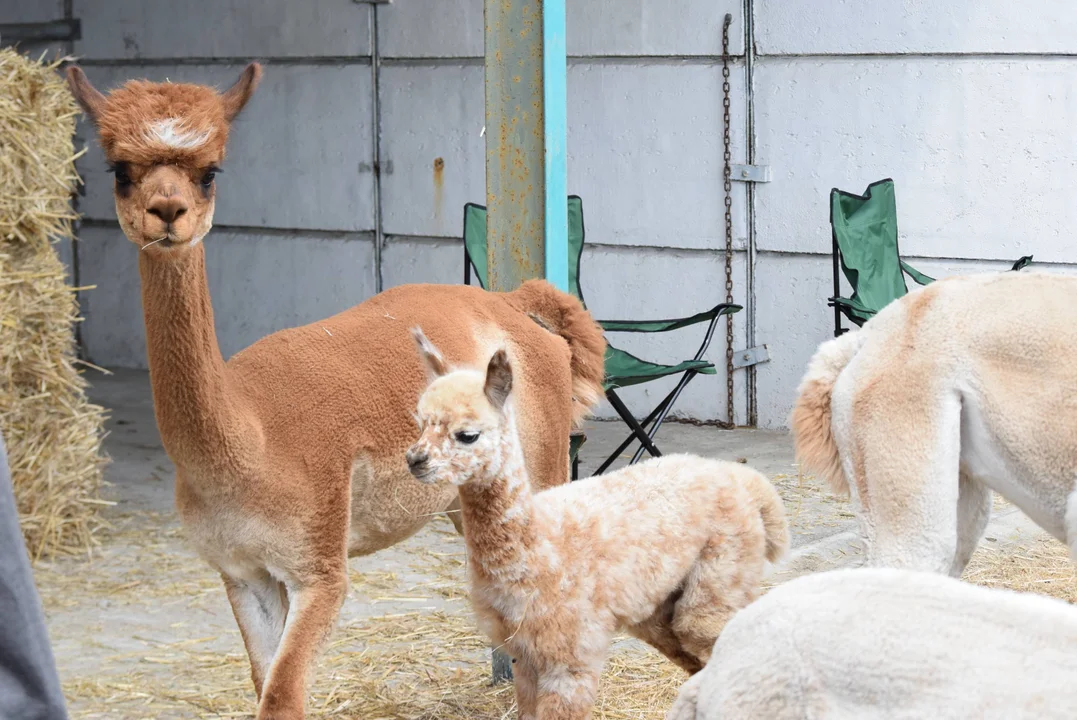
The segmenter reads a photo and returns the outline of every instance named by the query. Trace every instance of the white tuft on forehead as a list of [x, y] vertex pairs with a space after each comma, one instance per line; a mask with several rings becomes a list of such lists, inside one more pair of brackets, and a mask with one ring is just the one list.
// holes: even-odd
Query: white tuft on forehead
[[147, 128], [145, 132], [146, 139], [152, 143], [161, 144], [174, 149], [192, 149], [200, 146], [208, 140], [212, 133], [212, 129], [199, 132], [187, 127], [185, 121], [173, 118], [153, 121]]

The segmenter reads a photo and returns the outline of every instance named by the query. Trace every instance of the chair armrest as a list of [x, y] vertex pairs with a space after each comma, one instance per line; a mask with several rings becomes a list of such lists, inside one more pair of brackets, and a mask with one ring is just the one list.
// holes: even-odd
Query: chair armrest
[[683, 318], [649, 321], [628, 321], [598, 320], [599, 325], [607, 332], [632, 332], [643, 333], [666, 332], [713, 320], [722, 315], [734, 313], [741, 310], [742, 306], [731, 304], [720, 304], [707, 311]]
[[857, 301], [849, 298], [837, 297], [832, 297], [828, 299], [828, 305], [833, 306], [837, 306], [840, 308], [847, 308], [865, 314], [872, 315], [876, 312]]
[[838, 308], [845, 317], [858, 326], [862, 326], [866, 321], [876, 314], [876, 311], [870, 309], [858, 302], [851, 299], [840, 297], [833, 297], [828, 299], [828, 305], [834, 307]]
[[1016, 261], [1014, 263], [1011, 268], [1012, 271], [1018, 271], [1026, 267], [1032, 263], [1033, 257], [1032, 255], [1026, 255], [1028, 256], [1023, 256]]
[[925, 286], [935, 281], [934, 279], [918, 271], [904, 261], [900, 261], [901, 269], [910, 277], [921, 286]]

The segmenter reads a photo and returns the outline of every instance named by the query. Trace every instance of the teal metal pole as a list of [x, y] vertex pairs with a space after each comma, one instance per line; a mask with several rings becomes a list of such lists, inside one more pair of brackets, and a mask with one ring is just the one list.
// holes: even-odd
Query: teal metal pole
[[566, 13], [565, 0], [543, 0], [543, 74], [545, 159], [545, 278], [562, 291], [569, 292], [569, 279], [567, 199], [567, 73], [566, 46]]

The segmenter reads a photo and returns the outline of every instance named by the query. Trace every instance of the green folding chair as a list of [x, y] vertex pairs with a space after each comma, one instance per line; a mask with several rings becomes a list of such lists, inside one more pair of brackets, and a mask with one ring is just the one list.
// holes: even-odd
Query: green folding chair
[[[835, 337], [851, 329], [842, 327], [842, 315], [857, 326], [861, 326], [889, 303], [907, 294], [906, 275], [922, 287], [935, 280], [920, 272], [901, 259], [898, 243], [897, 216], [894, 182], [888, 178], [870, 184], [862, 196], [832, 188], [830, 196], [830, 219], [832, 230], [832, 245], [834, 294], [827, 302], [834, 309]], [[853, 291], [849, 298], [841, 297], [839, 266]], [[1019, 270], [1032, 262], [1031, 254], [1013, 263], [1012, 270]]]
[[[703, 341], [693, 358], [673, 365], [659, 364], [642, 359], [609, 344], [607, 339], [604, 389], [606, 398], [632, 432], [594, 473], [601, 474], [636, 440], [640, 443], [629, 464], [638, 462], [645, 451], [656, 457], [662, 454], [654, 442], [654, 437], [683, 390], [692, 379], [700, 374], [713, 375], [717, 372], [713, 364], [703, 359], [711, 341], [719, 318], [743, 309], [739, 305], [719, 304], [709, 310], [684, 318], [650, 321], [598, 321], [606, 332], [656, 333], [676, 330], [702, 323], [708, 323]], [[486, 207], [471, 202], [465, 206], [463, 231], [465, 255], [464, 282], [471, 285], [472, 269], [480, 286], [487, 287]], [[617, 394], [618, 389], [680, 374], [677, 384], [641, 423], [630, 411]], [[580, 263], [585, 237], [582, 200], [579, 196], [568, 196], [569, 290], [586, 306], [580, 284]]]

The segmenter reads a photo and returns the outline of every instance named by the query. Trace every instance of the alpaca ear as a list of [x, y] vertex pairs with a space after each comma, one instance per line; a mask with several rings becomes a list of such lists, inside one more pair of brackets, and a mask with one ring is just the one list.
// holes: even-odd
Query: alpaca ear
[[70, 91], [88, 118], [96, 125], [107, 101], [106, 97], [92, 85], [83, 71], [78, 66], [72, 65], [67, 68], [66, 75], [67, 83]]
[[418, 347], [420, 357], [427, 372], [428, 378], [431, 381], [441, 376], [445, 375], [448, 371], [448, 366], [442, 354], [426, 337], [419, 327], [415, 327], [411, 331]]
[[262, 66], [256, 62], [252, 62], [243, 70], [238, 80], [226, 91], [219, 97], [223, 108], [226, 121], [231, 123], [247, 103], [253, 94], [259, 83], [262, 75]]
[[506, 352], [501, 348], [493, 356], [488, 365], [484, 388], [484, 392], [489, 402], [499, 410], [503, 408], [511, 391], [513, 383], [513, 371]]

